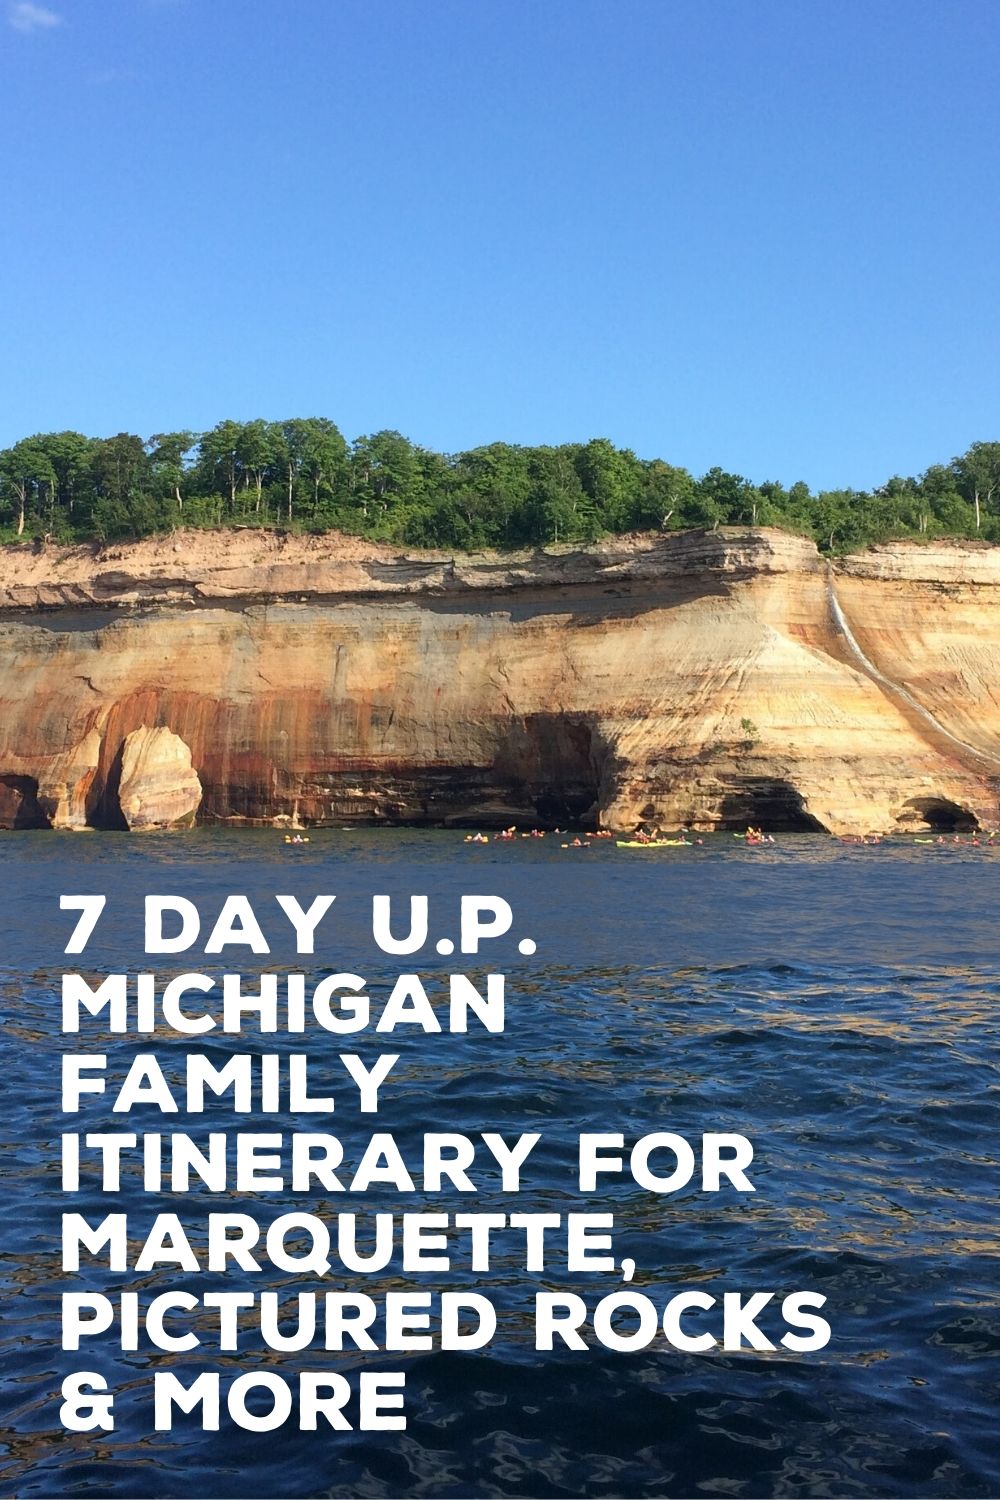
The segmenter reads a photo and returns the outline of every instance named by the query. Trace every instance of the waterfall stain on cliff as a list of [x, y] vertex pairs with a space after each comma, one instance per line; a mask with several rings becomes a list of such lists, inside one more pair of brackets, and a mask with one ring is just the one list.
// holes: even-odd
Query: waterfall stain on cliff
[[918, 719], [933, 735], [943, 739], [963, 756], [970, 757], [980, 765], [995, 772], [1000, 771], [1000, 758], [970, 744], [950, 731], [902, 684], [887, 677], [861, 648], [842, 609], [835, 587], [833, 569], [828, 564], [828, 586], [831, 611], [836, 627], [846, 642], [850, 655], [867, 675]]

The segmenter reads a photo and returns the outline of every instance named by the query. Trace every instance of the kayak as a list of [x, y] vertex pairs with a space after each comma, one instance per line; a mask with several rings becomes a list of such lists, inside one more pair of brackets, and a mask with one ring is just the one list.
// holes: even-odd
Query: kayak
[[616, 841], [617, 847], [626, 848], [653, 848], [689, 846], [691, 841], [680, 839], [670, 840], [636, 841]]

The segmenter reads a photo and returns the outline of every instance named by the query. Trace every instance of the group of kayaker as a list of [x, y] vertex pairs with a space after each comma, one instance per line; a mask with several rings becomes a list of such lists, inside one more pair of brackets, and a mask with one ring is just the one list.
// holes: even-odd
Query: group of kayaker
[[[618, 846], [624, 848], [704, 845], [702, 837], [690, 837], [691, 830], [684, 826], [676, 835], [670, 836], [657, 825], [640, 822], [629, 839], [618, 839]], [[959, 834], [915, 837], [912, 842], [929, 846], [1000, 847], [1000, 830], [974, 830], [970, 838], [963, 838]], [[506, 828], [492, 835], [477, 831], [464, 836], [464, 843], [483, 845], [493, 842], [511, 842], [519, 839], [544, 839], [547, 831], [536, 828], [520, 832], [514, 824]], [[580, 835], [560, 844], [561, 848], [589, 848], [593, 841], [613, 840], [615, 836], [611, 830], [601, 829]], [[748, 825], [745, 832], [733, 834], [750, 846], [775, 845], [774, 836], [753, 825]], [[874, 846], [883, 844], [883, 834], [873, 833], [865, 835], [833, 835], [837, 842], [857, 846]], [[309, 845], [309, 836], [296, 832], [283, 835], [285, 845]], [[549, 831], [554, 836], [567, 836], [569, 831], [557, 828]]]
[[[529, 831], [519, 832], [515, 824], [492, 835], [493, 842], [509, 842], [518, 839], [542, 839], [546, 837], [546, 831], [534, 828]], [[586, 843], [577, 836], [571, 843], [563, 844], [560, 847], [589, 847], [589, 840], [608, 840], [614, 836], [610, 830], [597, 830], [586, 835]], [[490, 842], [490, 835], [477, 832], [464, 837], [464, 843], [486, 844]], [[557, 828], [550, 831], [555, 836], [565, 835], [568, 831]]]
[[[658, 824], [651, 827], [647, 824], [640, 822], [632, 833], [632, 840], [638, 843], [651, 843], [659, 841], [666, 837]], [[681, 838], [686, 834], [687, 830], [682, 828], [680, 834]]]
[[984, 831], [984, 835], [981, 839], [978, 832], [974, 832], [971, 838], [964, 839], [955, 833], [949, 840], [940, 834], [933, 840], [926, 839], [914, 841], [919, 842], [932, 843], [936, 845], [957, 845], [969, 847], [995, 847], [1000, 839], [1000, 831]]
[[773, 835], [766, 834], [759, 828], [748, 825], [746, 831], [742, 836], [748, 845], [759, 845], [768, 843], [773, 844], [775, 841]]

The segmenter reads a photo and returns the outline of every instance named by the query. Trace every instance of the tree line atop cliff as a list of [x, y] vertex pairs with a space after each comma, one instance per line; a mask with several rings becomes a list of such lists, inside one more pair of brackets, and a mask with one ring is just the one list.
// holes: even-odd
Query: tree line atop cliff
[[340, 530], [390, 542], [457, 549], [506, 548], [557, 541], [590, 541], [608, 533], [730, 525], [772, 525], [810, 536], [824, 549], [840, 551], [895, 537], [964, 536], [1000, 542], [1000, 442], [976, 442], [963, 454], [913, 477], [894, 476], [878, 489], [811, 492], [806, 484], [754, 483], [716, 467], [699, 477], [660, 459], [645, 460], [603, 438], [554, 446], [519, 446], [499, 442], [449, 456], [415, 445], [397, 431], [381, 431], [348, 443], [332, 420], [311, 417], [283, 422], [224, 420], [203, 435], [185, 431], [142, 437], [128, 433], [94, 439], [72, 431], [28, 436], [0, 453], [0, 530], [5, 538], [39, 535], [57, 541], [137, 538], [183, 526], [223, 527], [246, 524], [310, 531]]

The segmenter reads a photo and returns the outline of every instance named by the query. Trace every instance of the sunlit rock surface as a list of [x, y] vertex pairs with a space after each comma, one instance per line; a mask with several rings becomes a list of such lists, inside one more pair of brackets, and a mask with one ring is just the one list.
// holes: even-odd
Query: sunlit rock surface
[[[261, 822], [596, 823], [622, 830], [650, 818], [665, 826], [819, 828], [842, 832], [1000, 824], [1000, 550], [968, 543], [882, 546], [828, 567], [808, 540], [764, 529], [618, 539], [587, 549], [549, 549], [513, 556], [406, 555], [349, 538], [193, 533], [108, 549], [10, 547], [0, 557], [0, 822], [9, 827], [139, 822], [162, 796], [157, 822]], [[128, 737], [156, 728], [170, 737], [143, 741], [137, 771], [125, 780]]]
[[117, 796], [121, 814], [130, 830], [192, 827], [203, 795], [200, 780], [192, 766], [190, 749], [178, 735], [166, 727], [151, 728], [144, 726], [130, 732], [123, 741], [117, 777]]

